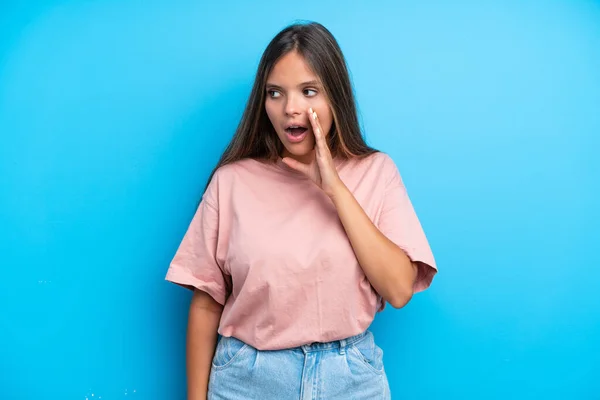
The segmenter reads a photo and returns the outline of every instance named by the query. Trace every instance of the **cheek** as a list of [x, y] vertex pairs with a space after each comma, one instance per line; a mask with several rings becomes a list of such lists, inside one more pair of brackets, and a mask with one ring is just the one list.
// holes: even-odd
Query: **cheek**
[[321, 112], [317, 111], [319, 118], [321, 122], [321, 125], [326, 134], [327, 133], [328, 133], [332, 125], [333, 121], [333, 116], [328, 105], [324, 105], [321, 109]]
[[316, 110], [320, 118], [324, 120], [331, 120], [332, 113], [331, 112], [331, 108], [329, 103], [326, 99], [325, 96], [317, 96], [319, 97], [315, 100], [311, 106], [312, 106], [314, 110]]

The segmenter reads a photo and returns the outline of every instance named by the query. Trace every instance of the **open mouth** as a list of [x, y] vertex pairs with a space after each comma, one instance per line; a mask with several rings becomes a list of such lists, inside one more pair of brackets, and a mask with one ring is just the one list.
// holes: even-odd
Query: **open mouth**
[[305, 133], [308, 129], [308, 128], [301, 125], [291, 125], [284, 129], [289, 135], [296, 137], [298, 137]]

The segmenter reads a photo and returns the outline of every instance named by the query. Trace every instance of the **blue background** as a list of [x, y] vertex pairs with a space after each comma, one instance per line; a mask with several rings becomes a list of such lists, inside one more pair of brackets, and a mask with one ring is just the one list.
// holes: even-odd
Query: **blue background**
[[384, 354], [395, 399], [600, 399], [600, 271], [599, 267], [600, 179], [600, 1], [515, 1], [481, 2], [391, 1], [340, 3], [336, 1], [270, 2], [153, 0], [149, 1], [2, 1], [0, 13], [0, 399], [184, 399], [184, 342], [189, 292], [163, 281], [168, 264], [191, 218], [209, 173], [238, 123], [262, 50], [279, 30], [297, 18], [323, 22], [338, 39], [350, 65], [368, 143], [389, 153], [397, 162], [438, 261], [440, 272], [430, 289], [399, 311], [388, 307], [372, 325]]

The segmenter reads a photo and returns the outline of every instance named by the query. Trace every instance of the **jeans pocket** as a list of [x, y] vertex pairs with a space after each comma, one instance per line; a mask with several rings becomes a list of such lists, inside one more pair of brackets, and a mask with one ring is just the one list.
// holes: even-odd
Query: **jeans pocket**
[[358, 360], [362, 365], [379, 375], [384, 374], [383, 355], [383, 350], [375, 344], [372, 334], [369, 332], [365, 337], [349, 346], [350, 351]]
[[233, 337], [221, 337], [217, 345], [212, 362], [212, 368], [219, 370], [226, 368], [236, 360], [240, 359], [243, 354], [248, 350], [250, 346], [240, 340]]

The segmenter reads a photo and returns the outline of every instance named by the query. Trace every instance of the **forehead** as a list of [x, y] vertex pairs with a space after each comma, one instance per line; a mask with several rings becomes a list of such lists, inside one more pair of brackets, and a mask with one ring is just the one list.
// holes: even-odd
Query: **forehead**
[[295, 51], [292, 51], [280, 58], [275, 64], [267, 79], [268, 83], [293, 86], [305, 81], [318, 80], [318, 78], [310, 68], [302, 56]]

